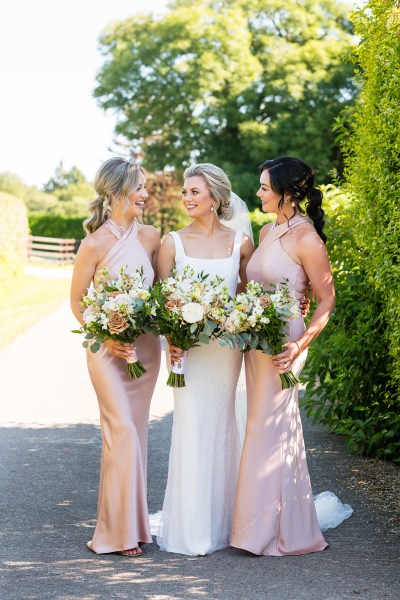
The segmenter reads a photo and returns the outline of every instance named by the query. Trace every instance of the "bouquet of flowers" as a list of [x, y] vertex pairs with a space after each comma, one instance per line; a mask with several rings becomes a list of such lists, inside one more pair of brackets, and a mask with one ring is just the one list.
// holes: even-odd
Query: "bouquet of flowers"
[[[244, 352], [253, 349], [260, 350], [267, 354], [276, 354], [281, 352], [285, 337], [288, 319], [300, 317], [299, 304], [297, 300], [289, 290], [287, 281], [280, 287], [275, 287], [274, 292], [268, 292], [258, 283], [250, 281], [247, 285], [244, 293], [237, 294], [234, 300], [233, 306], [223, 325], [224, 331], [220, 344], [224, 345], [228, 344], [233, 348], [237, 345]], [[280, 374], [283, 390], [295, 386], [299, 381], [292, 371]]]
[[201, 343], [208, 344], [210, 339], [222, 334], [221, 327], [226, 318], [225, 306], [230, 299], [227, 287], [223, 283], [223, 279], [217, 276], [208, 281], [209, 275], [202, 272], [196, 276], [194, 270], [187, 265], [182, 274], [177, 274], [176, 270], [172, 270], [172, 276], [162, 281], [157, 282], [151, 291], [153, 310], [153, 324], [157, 333], [166, 336], [172, 344], [185, 351], [183, 358], [173, 366], [166, 384], [172, 387], [185, 387], [184, 369], [187, 352], [191, 347], [197, 346]]
[[[151, 295], [144, 287], [143, 269], [137, 270], [131, 274], [126, 273], [125, 268], [121, 267], [117, 279], [112, 279], [107, 268], [102, 269], [96, 288], [88, 288], [88, 294], [83, 296], [81, 304], [86, 308], [83, 314], [84, 324], [81, 329], [72, 331], [76, 333], [85, 333], [85, 340], [83, 346], [90, 349], [94, 353], [98, 351], [101, 343], [110, 338], [125, 343], [132, 343], [143, 333], [150, 320], [151, 306], [147, 302]], [[127, 360], [127, 373], [131, 379], [140, 377], [146, 371], [134, 352], [131, 359]]]

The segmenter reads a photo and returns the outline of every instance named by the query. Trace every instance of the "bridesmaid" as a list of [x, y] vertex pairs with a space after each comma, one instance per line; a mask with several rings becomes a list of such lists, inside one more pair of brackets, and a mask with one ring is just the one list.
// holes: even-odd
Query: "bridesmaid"
[[[256, 195], [261, 199], [263, 211], [277, 214], [275, 223], [265, 225], [260, 234], [260, 244], [247, 265], [247, 278], [261, 283], [267, 288], [288, 279], [290, 287], [300, 300], [310, 282], [318, 303], [315, 311], [306, 329], [302, 318], [291, 319], [284, 351], [272, 357], [257, 351], [251, 351], [245, 356], [248, 403], [247, 425], [239, 475], [232, 528], [231, 545], [258, 555], [282, 556], [302, 554], [324, 550], [327, 546], [318, 524], [308, 470], [298, 403], [298, 387], [282, 391], [279, 373], [291, 369], [298, 377], [306, 359], [308, 346], [326, 325], [334, 306], [335, 293], [329, 260], [325, 245], [326, 239], [323, 229], [322, 193], [314, 187], [314, 171], [301, 160], [289, 156], [267, 161], [261, 165], [260, 189]], [[299, 204], [306, 199], [307, 218]]]
[[[110, 340], [104, 342], [96, 354], [87, 351], [88, 369], [99, 403], [103, 443], [100, 476], [97, 522], [93, 537], [88, 546], [93, 552], [100, 554], [118, 551], [127, 556], [137, 556], [142, 554], [141, 544], [152, 542], [149, 525], [146, 495], [147, 441], [149, 408], [158, 373], [160, 361], [160, 341], [149, 333], [140, 337], [135, 344], [138, 357], [147, 370], [138, 380], [130, 380], [126, 372], [126, 360], [132, 354], [133, 345]], [[91, 216], [84, 224], [87, 236], [82, 243], [76, 257], [71, 288], [71, 305], [73, 313], [79, 322], [83, 324], [81, 301], [82, 296], [104, 267], [108, 268], [111, 276], [116, 277], [121, 266], [127, 266], [127, 272], [143, 267], [147, 285], [152, 285], [154, 277], [154, 267], [160, 244], [159, 233], [152, 227], [139, 224], [134, 219], [142, 217], [145, 202], [148, 197], [144, 173], [140, 167], [119, 156], [108, 160], [101, 166], [96, 175], [94, 185], [98, 198], [90, 203]]]

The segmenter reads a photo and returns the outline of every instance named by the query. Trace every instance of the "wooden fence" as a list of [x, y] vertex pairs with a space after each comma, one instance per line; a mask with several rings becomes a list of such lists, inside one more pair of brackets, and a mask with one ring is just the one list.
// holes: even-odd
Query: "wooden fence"
[[28, 243], [28, 261], [33, 262], [49, 262], [53, 263], [72, 264], [74, 261], [75, 255], [79, 247], [81, 240], [72, 238], [70, 239], [56, 238], [36, 236], [29, 236]]

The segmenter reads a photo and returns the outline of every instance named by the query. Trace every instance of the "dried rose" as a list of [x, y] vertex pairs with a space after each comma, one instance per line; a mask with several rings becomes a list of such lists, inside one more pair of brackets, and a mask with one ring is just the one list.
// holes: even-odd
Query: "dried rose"
[[109, 317], [109, 320], [107, 325], [109, 330], [111, 334], [116, 334], [121, 333], [129, 327], [127, 320], [120, 316], [118, 313], [112, 312]]

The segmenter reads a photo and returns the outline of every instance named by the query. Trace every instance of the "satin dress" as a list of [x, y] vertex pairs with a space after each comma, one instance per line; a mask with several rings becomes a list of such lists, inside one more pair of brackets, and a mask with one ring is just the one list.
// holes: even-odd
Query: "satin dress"
[[[246, 432], [239, 474], [232, 527], [231, 545], [257, 554], [278, 556], [303, 554], [323, 550], [328, 545], [322, 535], [318, 523], [309, 476], [298, 401], [298, 385], [288, 390], [282, 390], [278, 372], [272, 363], [271, 357], [259, 351], [250, 351], [245, 357], [248, 408]], [[251, 258], [247, 267], [247, 279], [262, 283], [267, 290], [271, 284], [279, 284], [288, 279], [290, 288], [300, 301], [308, 284], [308, 278], [302, 266], [296, 263], [283, 249], [280, 239], [302, 223], [310, 221], [304, 217], [298, 216], [290, 220], [290, 226], [286, 223], [272, 228]], [[287, 341], [294, 341], [300, 338], [305, 328], [303, 318], [290, 319]], [[293, 363], [293, 372], [299, 377], [308, 351], [304, 351]]]
[[[87, 352], [87, 361], [90, 377], [98, 398], [102, 435], [102, 450], [97, 519], [97, 523], [92, 539], [88, 544], [90, 549], [99, 554], [136, 548], [140, 542], [151, 543], [147, 503], [147, 448], [149, 408], [160, 365], [160, 341], [150, 333], [139, 337], [135, 343], [138, 358], [147, 371], [138, 379], [130, 380], [126, 372], [127, 364], [124, 359], [114, 356], [102, 345], [97, 353]], [[115, 237], [115, 243], [96, 267], [95, 284], [102, 268], [107, 267], [112, 277], [117, 277], [120, 267], [127, 267], [127, 273], [143, 267], [146, 286], [152, 286], [154, 273], [150, 258], [137, 237], [138, 226], [135, 222], [125, 232], [116, 222], [109, 218], [102, 226], [108, 229]]]
[[[236, 389], [242, 361], [241, 352], [220, 345], [218, 340], [189, 349], [185, 369], [186, 387], [174, 389], [174, 413], [167, 483], [162, 511], [152, 518], [152, 531], [157, 537], [157, 543], [163, 551], [190, 555], [201, 555], [210, 554], [229, 545], [230, 531], [240, 456], [240, 440], [236, 417], [235, 401]], [[171, 232], [175, 245], [175, 262], [178, 273], [182, 273], [187, 264], [197, 273], [208, 273], [211, 278], [218, 274], [224, 281], [231, 295], [236, 292], [239, 269], [242, 232], [236, 231], [233, 251], [230, 257], [213, 259], [195, 258], [186, 255], [179, 232]]]

